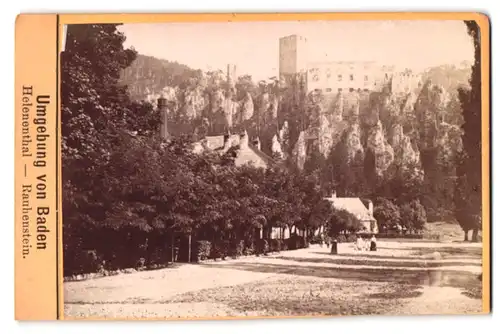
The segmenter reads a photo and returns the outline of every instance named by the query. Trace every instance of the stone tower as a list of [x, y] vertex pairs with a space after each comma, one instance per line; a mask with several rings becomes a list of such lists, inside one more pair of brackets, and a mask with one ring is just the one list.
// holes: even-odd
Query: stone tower
[[279, 41], [279, 69], [280, 81], [285, 84], [290, 81], [291, 78], [299, 74], [305, 74], [307, 71], [307, 39], [298, 35], [292, 35], [290, 36], [282, 37]]
[[234, 89], [237, 78], [236, 75], [236, 65], [232, 64], [228, 64], [227, 67], [227, 82], [229, 87], [228, 88], [232, 90], [233, 89]]

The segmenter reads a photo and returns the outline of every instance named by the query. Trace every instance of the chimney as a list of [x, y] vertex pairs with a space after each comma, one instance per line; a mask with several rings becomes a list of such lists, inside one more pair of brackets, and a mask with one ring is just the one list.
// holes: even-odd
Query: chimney
[[247, 149], [248, 147], [248, 135], [245, 129], [244, 131], [240, 136], [240, 149]]
[[158, 109], [160, 113], [161, 121], [160, 134], [162, 138], [167, 139], [169, 135], [168, 132], [168, 122], [167, 120], [168, 114], [167, 99], [162, 96], [157, 100], [158, 104]]
[[256, 137], [252, 142], [252, 143], [260, 152], [261, 148], [261, 144], [260, 141], [258, 137]]
[[368, 201], [368, 209], [370, 216], [373, 216], [373, 202], [369, 200]]

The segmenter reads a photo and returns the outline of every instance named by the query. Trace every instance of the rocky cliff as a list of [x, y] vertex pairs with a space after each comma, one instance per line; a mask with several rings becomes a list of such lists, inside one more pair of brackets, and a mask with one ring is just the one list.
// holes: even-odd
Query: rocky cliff
[[228, 85], [222, 72], [202, 73], [175, 63], [163, 62], [163, 69], [158, 70], [161, 64], [148, 57], [139, 57], [135, 64], [124, 73], [124, 83], [128, 83], [133, 96], [155, 102], [159, 96], [164, 96], [169, 102], [169, 127], [174, 132], [192, 133], [198, 136], [247, 130], [251, 139], [259, 138], [263, 152], [293, 161], [300, 169], [315, 148], [326, 158], [341, 145], [346, 154], [344, 163], [349, 164], [367, 158], [373, 159], [374, 174], [381, 178], [392, 171], [411, 172], [418, 176], [429, 172], [435, 167], [427, 163], [425, 157], [432, 152], [433, 156], [452, 164], [456, 152], [461, 149], [461, 110], [456, 98], [456, 88], [461, 84], [467, 84], [467, 68], [456, 68], [444, 66], [426, 71], [423, 76], [429, 80], [423, 86], [408, 93], [392, 93], [389, 86], [381, 92], [351, 91], [325, 95], [315, 92], [307, 95], [295, 88], [282, 89], [276, 82], [253, 84], [247, 75], [238, 79], [234, 88]]

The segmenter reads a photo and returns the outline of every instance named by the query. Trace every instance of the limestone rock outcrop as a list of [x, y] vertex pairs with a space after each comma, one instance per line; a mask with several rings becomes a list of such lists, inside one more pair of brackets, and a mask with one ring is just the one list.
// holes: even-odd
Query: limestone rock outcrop
[[185, 112], [185, 116], [190, 120], [194, 119], [201, 116], [203, 111], [208, 103], [208, 99], [205, 95], [202, 87], [195, 87], [185, 92], [183, 104], [186, 106]]
[[364, 156], [364, 149], [361, 143], [361, 134], [359, 124], [353, 122], [346, 131], [346, 139], [345, 143], [347, 154], [347, 162], [350, 163], [354, 162], [355, 158]]
[[239, 110], [241, 114], [241, 118], [240, 118], [242, 122], [245, 121], [249, 120], [253, 116], [254, 112], [254, 105], [253, 100], [251, 95], [248, 91], [245, 95], [245, 96], [241, 102], [240, 103], [240, 108]]
[[297, 167], [301, 170], [304, 168], [304, 165], [307, 158], [305, 132], [301, 131], [293, 149], [292, 153], [292, 157], [295, 162]]
[[367, 149], [371, 150], [375, 157], [375, 171], [377, 175], [382, 176], [386, 170], [387, 170], [394, 160], [394, 150], [385, 137], [382, 124], [379, 120], [376, 126], [369, 130], [367, 141]]
[[413, 173], [419, 173], [421, 169], [420, 153], [416, 144], [413, 143], [410, 137], [403, 132], [403, 126], [400, 124], [395, 124], [392, 129], [392, 134], [391, 138], [390, 143], [394, 150], [394, 164], [402, 168], [402, 171], [406, 172], [410, 171]]
[[213, 72], [187, 84], [183, 89], [167, 86], [154, 94], [153, 89], [147, 96], [147, 100], [154, 104], [161, 95], [169, 101], [170, 111], [195, 125], [193, 129], [201, 136], [235, 129], [246, 128], [251, 136], [261, 138], [263, 151], [287, 159], [290, 152], [292, 160], [301, 168], [310, 154], [308, 145], [313, 141], [325, 159], [340, 144], [345, 146], [349, 163], [371, 151], [375, 159], [375, 173], [382, 177], [389, 170], [406, 170], [415, 169], [415, 173], [423, 171], [422, 160], [425, 150], [437, 149], [439, 159], [452, 161], [455, 154], [462, 149], [459, 111], [460, 103], [450, 107], [450, 92], [445, 91], [442, 87], [427, 83], [415, 90], [392, 92], [388, 89], [377, 92], [357, 90], [347, 90], [327, 93], [315, 92], [303, 96], [299, 91], [287, 91], [283, 86], [275, 85], [274, 89], [267, 84], [252, 87], [252, 83], [236, 86], [237, 90], [227, 89], [224, 73]]
[[272, 146], [271, 150], [274, 156], [275, 156], [282, 159], [284, 156], [282, 148], [277, 135], [274, 135], [272, 139]]

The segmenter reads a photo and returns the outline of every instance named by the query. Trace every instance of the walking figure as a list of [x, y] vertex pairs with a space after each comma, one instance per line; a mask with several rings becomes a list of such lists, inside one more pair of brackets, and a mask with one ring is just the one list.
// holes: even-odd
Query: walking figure
[[325, 238], [325, 243], [328, 249], [330, 246], [330, 238], [331, 237], [327, 236]]
[[377, 250], [376, 239], [374, 234], [371, 239], [370, 246], [370, 251], [375, 251]]
[[358, 235], [355, 244], [355, 250], [359, 251], [363, 251], [365, 244], [364, 240], [363, 239], [360, 235]]

